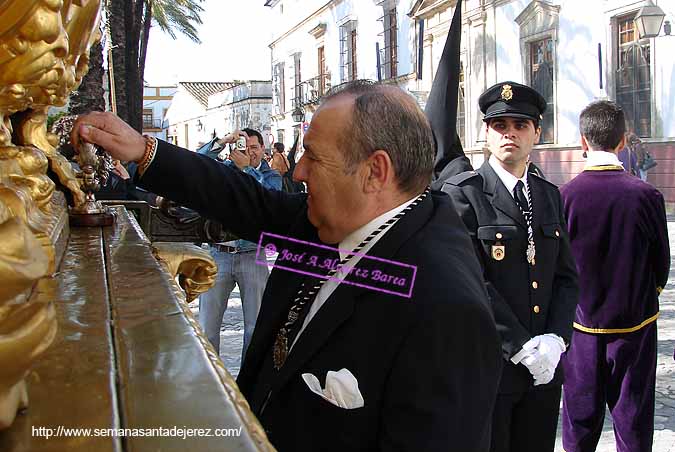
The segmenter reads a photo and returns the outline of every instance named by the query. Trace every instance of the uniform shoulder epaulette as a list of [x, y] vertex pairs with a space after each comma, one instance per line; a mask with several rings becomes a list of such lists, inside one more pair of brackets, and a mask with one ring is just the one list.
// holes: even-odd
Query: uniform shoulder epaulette
[[557, 189], [559, 188], [557, 185], [552, 182], [551, 182], [540, 175], [534, 172], [530, 172], [529, 171], [528, 176], [533, 176], [537, 178], [539, 180], [545, 182], [553, 187]]
[[480, 175], [476, 171], [472, 170], [470, 171], [466, 171], [450, 178], [445, 182], [448, 184], [458, 186], [464, 185], [468, 181], [474, 178], [480, 178]]

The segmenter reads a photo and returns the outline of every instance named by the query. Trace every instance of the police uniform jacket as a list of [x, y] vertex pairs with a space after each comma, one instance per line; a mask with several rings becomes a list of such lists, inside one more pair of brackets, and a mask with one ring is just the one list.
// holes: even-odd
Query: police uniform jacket
[[526, 222], [515, 201], [490, 164], [487, 162], [476, 171], [466, 172], [448, 180], [442, 189], [451, 196], [459, 213], [471, 236], [483, 270], [497, 324], [502, 337], [502, 351], [507, 363], [504, 368], [499, 389], [499, 393], [511, 393], [544, 388], [562, 383], [559, 367], [553, 381], [547, 385], [533, 386], [533, 378], [524, 365], [515, 365], [508, 360], [521, 349], [523, 344], [534, 336], [550, 333], [560, 336], [566, 343], [570, 342], [578, 291], [576, 270], [571, 254], [560, 194], [556, 186], [531, 172], [528, 177], [533, 215], [533, 231], [536, 250], [535, 265], [530, 265], [526, 258], [528, 239]]

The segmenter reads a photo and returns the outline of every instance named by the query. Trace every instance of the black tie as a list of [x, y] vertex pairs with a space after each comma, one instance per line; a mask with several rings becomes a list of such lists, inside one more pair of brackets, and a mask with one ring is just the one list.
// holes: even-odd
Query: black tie
[[519, 179], [514, 189], [514, 197], [522, 212], [524, 213], [530, 210], [528, 202], [523, 192], [524, 186], [523, 182]]

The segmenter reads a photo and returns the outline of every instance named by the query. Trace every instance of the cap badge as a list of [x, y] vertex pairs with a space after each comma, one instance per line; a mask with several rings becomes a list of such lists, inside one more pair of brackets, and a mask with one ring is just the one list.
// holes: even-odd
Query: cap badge
[[506, 84], [502, 86], [501, 99], [505, 101], [510, 101], [513, 97], [513, 93], [511, 85]]

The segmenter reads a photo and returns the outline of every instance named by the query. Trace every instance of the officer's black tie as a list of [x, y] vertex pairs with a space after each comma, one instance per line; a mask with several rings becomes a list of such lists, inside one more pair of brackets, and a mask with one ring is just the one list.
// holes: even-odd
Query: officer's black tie
[[514, 197], [520, 208], [522, 212], [529, 212], [530, 210], [528, 202], [523, 191], [524, 185], [522, 181], [518, 180], [516, 185], [514, 189]]

